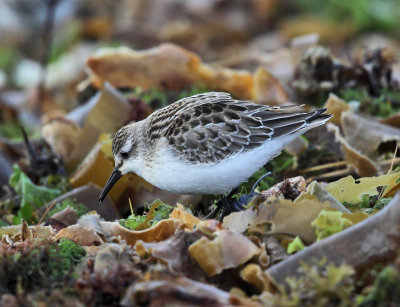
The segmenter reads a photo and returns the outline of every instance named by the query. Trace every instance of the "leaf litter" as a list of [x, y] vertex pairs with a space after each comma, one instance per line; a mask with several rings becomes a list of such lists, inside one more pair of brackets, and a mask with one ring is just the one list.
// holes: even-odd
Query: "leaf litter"
[[[370, 306], [398, 304], [399, 256], [399, 156], [398, 152], [400, 99], [397, 39], [386, 32], [367, 48], [355, 40], [350, 47], [343, 42], [355, 38], [374, 20], [385, 32], [396, 28], [395, 12], [388, 14], [386, 21], [371, 14], [357, 15], [357, 7], [368, 7], [365, 0], [339, 7], [332, 0], [324, 9], [311, 3], [295, 4], [296, 16], [281, 11], [276, 1], [253, 1], [247, 5], [215, 1], [180, 4], [185, 19], [176, 16], [174, 5], [150, 0], [148, 6], [136, 5], [134, 13], [128, 0], [109, 5], [107, 18], [85, 1], [71, 4], [65, 21], [55, 19], [57, 34], [64, 23], [69, 34], [61, 35], [54, 41], [45, 82], [36, 69], [47, 63], [38, 59], [35, 49], [21, 43], [29, 34], [29, 29], [0, 26], [10, 46], [0, 50], [0, 165], [2, 170], [0, 178], [0, 305], [46, 305], [128, 306], [132, 305], [269, 306], [341, 305]], [[134, 174], [124, 176], [99, 208], [97, 198], [114, 166], [111, 144], [113, 135], [123, 124], [144, 119], [154, 111], [184, 97], [208, 91], [228, 91], [236, 98], [277, 106], [296, 101], [304, 111], [324, 105], [334, 116], [326, 127], [315, 129], [290, 144], [282, 154], [263, 167], [231, 193], [230, 200], [236, 212], [229, 212], [221, 222], [207, 216], [212, 209], [220, 210], [220, 196], [177, 195], [158, 189]], [[11, 10], [17, 19], [23, 20], [22, 8], [1, 4], [3, 10]], [[339, 18], [341, 14], [358, 17], [352, 22]], [[134, 16], [145, 16], [139, 27]], [[262, 30], [267, 24], [275, 30], [269, 32]]]

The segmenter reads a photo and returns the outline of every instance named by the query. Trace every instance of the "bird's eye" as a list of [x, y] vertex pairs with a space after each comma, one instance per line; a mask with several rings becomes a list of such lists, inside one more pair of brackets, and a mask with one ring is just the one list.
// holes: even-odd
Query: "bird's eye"
[[120, 155], [122, 159], [127, 159], [129, 156], [129, 152], [121, 152]]

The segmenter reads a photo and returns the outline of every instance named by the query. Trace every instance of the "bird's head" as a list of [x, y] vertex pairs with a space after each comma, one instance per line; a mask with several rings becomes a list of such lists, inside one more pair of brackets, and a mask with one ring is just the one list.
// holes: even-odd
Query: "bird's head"
[[100, 195], [99, 199], [99, 203], [101, 203], [112, 188], [121, 177], [127, 173], [135, 171], [135, 166], [137, 163], [137, 147], [138, 143], [136, 130], [135, 123], [122, 127], [115, 135], [112, 142], [112, 150], [114, 157], [115, 167], [103, 189]]

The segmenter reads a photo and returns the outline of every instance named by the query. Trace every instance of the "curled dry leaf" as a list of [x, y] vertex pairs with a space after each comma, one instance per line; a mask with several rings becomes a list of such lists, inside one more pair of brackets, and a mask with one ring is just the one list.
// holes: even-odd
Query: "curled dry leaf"
[[260, 254], [260, 248], [258, 247], [248, 239], [246, 237], [235, 231], [227, 230], [223, 230], [216, 233], [216, 237], [212, 240], [203, 237], [194, 243], [189, 248], [189, 253], [210, 277], [220, 273], [225, 269], [234, 268], [246, 262], [256, 255]]
[[181, 204], [177, 204], [177, 207], [174, 209], [170, 215], [171, 218], [179, 220], [183, 222], [188, 229], [192, 230], [194, 226], [199, 224], [202, 221], [187, 211], [185, 209]]
[[116, 87], [128, 87], [133, 88], [140, 87], [145, 90], [153, 88], [166, 89], [179, 91], [187, 88], [192, 85], [200, 83], [204, 84], [211, 89], [227, 91], [240, 98], [249, 100], [252, 96], [253, 84], [253, 77], [249, 72], [243, 71], [239, 71], [223, 68], [214, 68], [203, 63], [197, 55], [174, 44], [163, 44], [159, 46], [148, 50], [138, 51], [127, 48], [116, 48], [102, 49], [88, 59], [87, 64], [92, 73], [92, 80], [96, 83], [100, 80], [106, 80]]
[[157, 280], [138, 282], [129, 287], [126, 294], [121, 303], [124, 306], [148, 305], [153, 306], [164, 306], [168, 305], [179, 306], [193, 305], [204, 306], [227, 306], [260, 307], [261, 305], [249, 299], [240, 297], [229, 293], [210, 285], [192, 280], [185, 277], [174, 277], [166, 280]]
[[328, 99], [325, 103], [324, 108], [327, 108], [327, 113], [329, 113], [333, 115], [333, 116], [329, 121], [337, 125], [341, 125], [341, 114], [347, 111], [348, 110], [350, 110], [350, 106], [343, 100], [338, 97], [335, 94], [331, 93], [330, 94], [328, 98]]
[[346, 139], [350, 145], [368, 156], [373, 158], [379, 156], [378, 148], [382, 143], [391, 142], [400, 142], [400, 129], [389, 126], [360, 116], [351, 111], [348, 111], [341, 114], [341, 126]]
[[72, 153], [78, 144], [79, 136], [81, 132], [81, 128], [74, 122], [64, 117], [65, 114], [62, 115], [58, 113], [55, 113], [53, 109], [49, 113], [44, 115], [45, 119], [42, 119], [41, 134], [45, 140], [49, 143], [53, 150], [58, 154], [62, 156], [64, 161], [68, 161]]
[[342, 149], [344, 153], [346, 162], [350, 167], [354, 168], [357, 173], [361, 176], [365, 177], [366, 176], [370, 176], [374, 175], [378, 172], [378, 168], [374, 162], [370, 158], [359, 151], [350, 145], [345, 138], [340, 135], [339, 128], [335, 125], [327, 123], [328, 131], [335, 133], [335, 136], [338, 142], [342, 145]]
[[381, 120], [381, 123], [397, 128], [400, 128], [400, 113], [396, 113], [396, 114], [390, 116], [386, 118]]
[[381, 262], [392, 261], [397, 257], [400, 246], [400, 194], [397, 194], [388, 206], [376, 214], [361, 222], [339, 233], [318, 242], [272, 267], [265, 271], [276, 284], [284, 284], [288, 276], [297, 276], [302, 273], [298, 269], [302, 263], [310, 263], [325, 258], [327, 263], [332, 263], [336, 265], [340, 265], [344, 263], [351, 266], [361, 275], [363, 271]]
[[253, 99], [258, 102], [263, 104], [272, 105], [281, 105], [287, 103], [289, 100], [289, 96], [283, 87], [278, 79], [273, 76], [264, 68], [259, 67], [254, 74], [254, 94]]
[[151, 242], [147, 243], [140, 240], [136, 242], [135, 249], [137, 254], [142, 258], [150, 258], [159, 260], [166, 264], [171, 271], [178, 273], [183, 273], [190, 278], [199, 279], [204, 276], [204, 272], [193, 259], [189, 256], [188, 247], [199, 239], [204, 235], [202, 232], [197, 230], [192, 232], [184, 231], [180, 231], [166, 240], [159, 242]]
[[65, 238], [69, 239], [82, 246], [97, 246], [101, 244], [103, 240], [96, 231], [91, 228], [87, 226], [83, 226], [78, 224], [75, 224], [62, 229], [53, 237], [57, 239]]
[[331, 207], [340, 211], [350, 213], [350, 210], [349, 210], [345, 207], [333, 196], [322, 187], [317, 181], [313, 181], [307, 186], [307, 190], [299, 195], [296, 199], [295, 202], [297, 202], [308, 199], [314, 199], [314, 195], [321, 203], [328, 201]]
[[316, 218], [321, 211], [330, 208], [329, 202], [322, 203], [314, 196], [307, 199], [296, 202], [284, 199], [277, 199], [271, 204], [263, 203], [259, 210], [248, 209], [244, 211], [232, 213], [224, 219], [223, 224], [225, 228], [239, 231], [245, 229], [251, 232], [263, 234], [286, 233], [295, 236], [299, 236], [304, 242], [314, 242], [316, 238], [315, 229], [311, 226], [311, 222]]
[[[117, 209], [110, 200], [108, 196], [99, 207], [98, 201], [98, 197], [101, 191], [100, 187], [96, 186], [93, 184], [87, 184], [74, 189], [58, 197], [51, 202], [56, 204], [61, 203], [65, 200], [68, 199], [72, 200], [77, 203], [81, 203], [85, 205], [89, 211], [95, 210], [104, 220], [109, 221], [117, 219], [119, 216]], [[56, 219], [55, 215], [51, 216]], [[46, 205], [49, 206], [50, 204]]]
[[388, 174], [375, 177], [368, 177], [357, 179], [357, 180], [350, 176], [340, 179], [339, 180], [328, 184], [325, 188], [328, 192], [341, 202], [355, 203], [359, 203], [362, 199], [362, 195], [366, 194], [371, 196], [380, 194], [379, 187], [386, 187], [381, 196], [381, 197], [385, 197], [392, 196], [398, 191], [400, 184], [398, 181], [400, 178], [400, 173], [398, 172], [396, 173]]
[[[42, 239], [46, 239], [50, 237], [55, 234], [55, 230], [52, 227], [48, 226], [43, 226], [39, 225], [37, 226], [28, 226], [29, 230], [32, 234], [33, 238]], [[22, 226], [20, 223], [20, 225], [0, 227], [0, 236], [8, 235], [9, 236], [13, 236], [17, 234], [21, 235], [22, 231]], [[27, 231], [24, 225], [25, 230], [23, 231]]]
[[270, 281], [268, 277], [265, 273], [261, 268], [260, 266], [253, 263], [249, 263], [246, 267], [242, 269], [240, 273], [240, 277], [247, 282], [251, 284], [261, 291], [269, 291], [270, 289]]
[[65, 226], [69, 226], [74, 224], [78, 221], [78, 217], [76, 211], [76, 210], [69, 206], [64, 209], [58, 212], [51, 216], [51, 219], [56, 221], [56, 222], [60, 223]]
[[139, 231], [130, 230], [122, 226], [117, 222], [101, 222], [101, 225], [104, 231], [104, 235], [107, 237], [115, 237], [119, 236], [126, 241], [128, 245], [134, 246], [139, 239], [145, 242], [159, 242], [165, 240], [174, 234], [177, 230], [185, 228], [185, 224], [178, 220], [169, 218], [169, 219], [162, 220], [155, 225], [147, 229]]
[[112, 272], [116, 272], [122, 263], [132, 266], [131, 258], [133, 253], [127, 246], [122, 244], [106, 243], [101, 246], [97, 252], [94, 265], [94, 273], [99, 276], [105, 278]]
[[[96, 143], [101, 133], [115, 133], [128, 118], [130, 111], [130, 107], [127, 99], [108, 83], [104, 82], [101, 93], [95, 96], [84, 106], [85, 110], [79, 107], [66, 116], [53, 115], [45, 115], [46, 119], [41, 129], [43, 137], [53, 148], [57, 153], [63, 156], [67, 168], [74, 169], [89, 152]], [[77, 124], [81, 122], [83, 122], [82, 129]]]

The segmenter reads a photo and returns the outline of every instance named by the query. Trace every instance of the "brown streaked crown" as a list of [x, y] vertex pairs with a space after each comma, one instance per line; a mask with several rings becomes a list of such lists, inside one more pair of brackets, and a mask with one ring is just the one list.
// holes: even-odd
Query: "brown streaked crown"
[[114, 156], [118, 154], [121, 149], [125, 144], [127, 139], [129, 136], [129, 129], [125, 126], [118, 130], [113, 139], [112, 144], [112, 151]]

